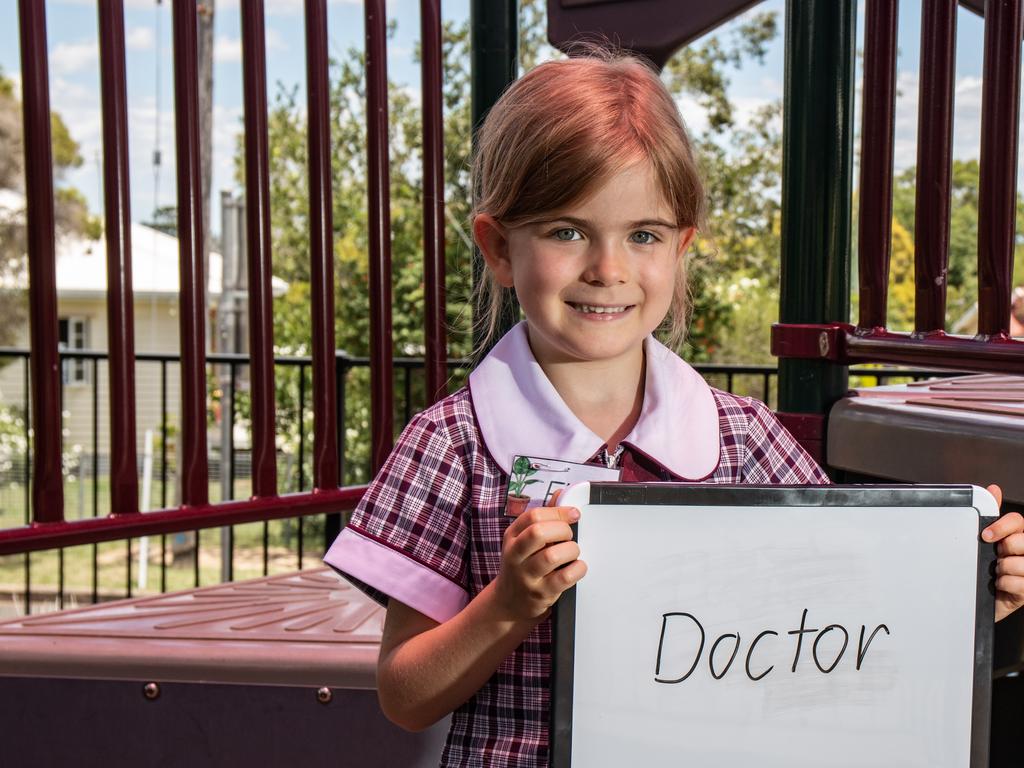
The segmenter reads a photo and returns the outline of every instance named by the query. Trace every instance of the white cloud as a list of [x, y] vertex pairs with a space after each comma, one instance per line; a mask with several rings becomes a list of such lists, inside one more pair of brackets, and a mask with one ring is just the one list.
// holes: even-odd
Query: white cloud
[[98, 67], [99, 53], [98, 40], [94, 40], [74, 43], [59, 43], [49, 52], [49, 63], [51, 72], [58, 76], [75, 74], [85, 68], [94, 69]]
[[[218, 35], [214, 44], [214, 61], [220, 63], [240, 62], [242, 58], [242, 42], [240, 37], [233, 37], [225, 35]], [[267, 27], [265, 35], [267, 52], [278, 51], [286, 51], [288, 47], [283, 38], [275, 28]]]
[[151, 27], [133, 27], [127, 31], [125, 39], [126, 47], [132, 50], [152, 50], [155, 38]]

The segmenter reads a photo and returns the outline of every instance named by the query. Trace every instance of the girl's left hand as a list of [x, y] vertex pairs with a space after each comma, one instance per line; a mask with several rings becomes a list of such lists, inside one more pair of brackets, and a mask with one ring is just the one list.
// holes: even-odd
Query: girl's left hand
[[[999, 621], [1024, 605], [1024, 518], [1018, 513], [1014, 512], [1003, 515], [982, 532], [983, 541], [996, 544], [997, 558], [995, 572], [996, 602], [995, 609], [995, 620]], [[995, 497], [997, 504], [1001, 505], [1002, 497], [1001, 489], [995, 485], [991, 485], [986, 488]]]

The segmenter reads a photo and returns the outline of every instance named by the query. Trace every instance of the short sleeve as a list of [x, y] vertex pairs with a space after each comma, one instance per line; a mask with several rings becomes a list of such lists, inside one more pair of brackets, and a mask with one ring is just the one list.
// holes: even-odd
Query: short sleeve
[[429, 411], [417, 415], [404, 430], [387, 461], [362, 497], [350, 520], [325, 555], [324, 561], [377, 601], [385, 605], [389, 596], [442, 623], [457, 613], [467, 604], [466, 565], [468, 546], [467, 510], [470, 496], [466, 469], [462, 458], [453, 447], [445, 422], [437, 423]]
[[742, 482], [754, 484], [789, 485], [826, 484], [832, 482], [811, 456], [803, 449], [764, 403], [751, 399], [750, 403], [749, 418], [745, 443], [745, 457], [742, 473]]

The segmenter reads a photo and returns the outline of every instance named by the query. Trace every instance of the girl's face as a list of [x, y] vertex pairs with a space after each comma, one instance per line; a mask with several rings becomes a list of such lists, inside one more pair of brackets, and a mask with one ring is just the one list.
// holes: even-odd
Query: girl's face
[[695, 228], [680, 229], [648, 163], [640, 161], [609, 178], [590, 198], [538, 220], [507, 228], [488, 215], [477, 216], [473, 230], [486, 260], [501, 286], [514, 288], [527, 319], [531, 348], [542, 365], [574, 361], [601, 361], [636, 366], [642, 358], [642, 341], [663, 322], [672, 301], [678, 264], [695, 234]]

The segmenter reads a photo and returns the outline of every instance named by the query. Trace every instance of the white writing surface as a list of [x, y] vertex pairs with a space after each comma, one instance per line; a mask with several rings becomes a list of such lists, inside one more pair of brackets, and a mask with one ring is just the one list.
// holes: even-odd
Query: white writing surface
[[584, 506], [577, 538], [589, 571], [576, 590], [571, 750], [573, 766], [916, 766], [962, 768], [971, 764], [979, 515], [974, 508], [635, 506], [617, 504]]

